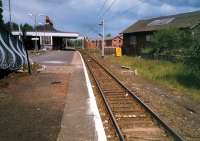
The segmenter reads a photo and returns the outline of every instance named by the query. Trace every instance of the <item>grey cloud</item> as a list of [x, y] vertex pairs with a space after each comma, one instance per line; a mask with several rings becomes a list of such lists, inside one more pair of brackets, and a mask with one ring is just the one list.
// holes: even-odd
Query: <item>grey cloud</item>
[[[33, 12], [34, 13], [42, 13], [48, 15], [52, 18], [55, 25], [59, 30], [80, 32], [86, 35], [90, 27], [95, 28], [97, 31], [101, 29], [98, 25], [101, 19], [98, 18], [99, 12], [104, 0], [11, 0], [13, 9], [13, 19], [18, 23], [23, 23], [27, 22], [32, 24], [34, 20], [27, 16], [27, 13]], [[118, 0], [106, 16], [105, 18], [107, 23], [106, 28], [108, 33], [116, 34], [124, 29], [135, 21], [140, 19], [177, 13], [198, 10], [200, 7], [200, 0], [133, 0], [122, 0], [124, 1]], [[5, 20], [8, 20], [8, 8], [7, 0], [3, 0], [5, 12], [4, 11]], [[38, 20], [42, 23], [42, 16]], [[92, 35], [96, 35], [96, 33], [89, 33]]]

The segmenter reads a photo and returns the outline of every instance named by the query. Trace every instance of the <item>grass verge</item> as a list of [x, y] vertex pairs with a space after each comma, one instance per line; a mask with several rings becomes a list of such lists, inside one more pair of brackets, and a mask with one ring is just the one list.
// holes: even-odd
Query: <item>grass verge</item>
[[139, 75], [143, 76], [145, 78], [156, 81], [160, 83], [175, 89], [182, 92], [186, 93], [191, 96], [194, 100], [200, 101], [200, 79], [198, 75], [190, 71], [191, 70], [182, 63], [172, 63], [167, 61], [153, 60], [149, 60], [143, 59], [139, 57], [133, 57], [125, 56], [118, 58], [117, 58], [113, 56], [108, 56], [109, 60], [113, 63], [119, 63], [120, 65], [124, 65], [130, 67], [132, 70], [137, 69], [139, 73]]

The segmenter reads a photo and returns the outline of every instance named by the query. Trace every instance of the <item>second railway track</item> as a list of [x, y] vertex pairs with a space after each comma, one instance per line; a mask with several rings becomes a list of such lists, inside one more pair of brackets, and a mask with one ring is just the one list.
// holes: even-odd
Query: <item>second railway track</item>
[[103, 66], [93, 58], [85, 54], [84, 59], [95, 81], [102, 96], [102, 98], [106, 106], [107, 111], [109, 114], [112, 125], [116, 133], [117, 138], [121, 141], [167, 141], [172, 140], [183, 141], [183, 139], [172, 129], [164, 122], [147, 106], [133, 93], [127, 88], [112, 74]]

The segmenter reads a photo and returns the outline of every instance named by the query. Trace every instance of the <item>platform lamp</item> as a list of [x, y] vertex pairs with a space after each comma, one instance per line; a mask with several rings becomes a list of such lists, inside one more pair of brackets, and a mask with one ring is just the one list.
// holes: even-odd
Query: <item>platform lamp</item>
[[45, 39], [45, 28], [46, 30], [45, 26], [45, 22], [44, 24], [40, 22], [38, 24], [41, 26], [43, 26], [43, 38], [41, 35], [41, 42], [40, 42], [44, 49]]
[[[41, 22], [37, 23], [40, 25], [45, 27], [43, 28], [44, 32], [43, 30], [44, 35], [43, 40], [41, 37], [41, 42], [43, 45], [44, 48], [45, 41], [45, 37], [46, 23], [44, 19], [44, 24]], [[47, 15], [43, 14], [40, 14], [38, 15], [39, 17], [44, 16], [45, 17]]]
[[36, 30], [37, 26], [37, 18], [38, 14], [29, 13], [28, 16], [33, 17], [34, 17], [34, 22], [35, 34], [35, 38], [31, 39], [35, 41], [35, 50], [38, 51], [38, 47], [37, 40], [38, 40], [37, 35], [37, 28]]

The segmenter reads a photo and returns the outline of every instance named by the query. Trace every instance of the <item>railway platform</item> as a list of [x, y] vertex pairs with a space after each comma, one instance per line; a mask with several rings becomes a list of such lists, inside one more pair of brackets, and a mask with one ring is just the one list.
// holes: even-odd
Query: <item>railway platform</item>
[[61, 125], [61, 129], [58, 135], [57, 141], [106, 141], [106, 136], [104, 131], [103, 126], [99, 113], [96, 103], [92, 88], [87, 72], [84, 62], [79, 52], [71, 51], [59, 51], [57, 52], [51, 52], [46, 55], [39, 57], [33, 57], [33, 60], [47, 67], [45, 71], [52, 73], [58, 73], [58, 70], [65, 73], [67, 72], [71, 74], [68, 91], [66, 98], [65, 106], [62, 119]]

